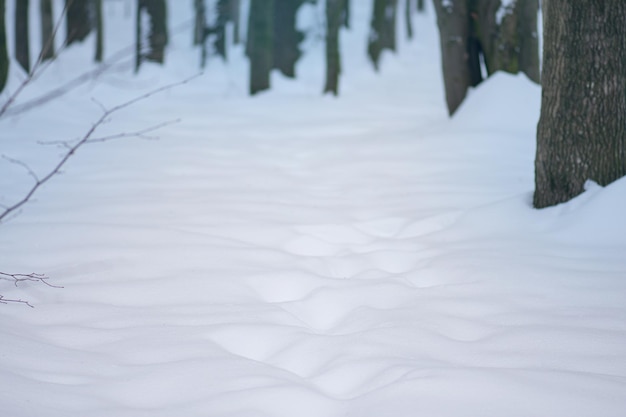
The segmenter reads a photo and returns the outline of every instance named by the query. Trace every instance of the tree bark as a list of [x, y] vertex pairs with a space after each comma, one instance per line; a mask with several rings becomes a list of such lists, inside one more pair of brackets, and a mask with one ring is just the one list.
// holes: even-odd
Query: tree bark
[[41, 42], [42, 48], [40, 58], [43, 61], [54, 58], [55, 54], [54, 35], [54, 21], [52, 0], [40, 0], [39, 4], [41, 21]]
[[8, 76], [9, 64], [9, 58], [7, 49], [6, 38], [5, 13], [5, 0], [0, 0], [0, 92], [3, 91], [7, 81]]
[[413, 38], [412, 16], [412, 4], [413, 0], [405, 0], [405, 23], [407, 32], [407, 36], [408, 40]]
[[440, 37], [441, 57], [447, 107], [450, 115], [454, 114], [464, 99], [472, 82], [470, 70], [468, 50], [468, 41], [470, 33], [470, 23], [468, 16], [467, 5], [465, 1], [454, 1], [445, 3], [440, 0], [434, 0]]
[[396, 48], [396, 23], [397, 0], [374, 0], [374, 7], [369, 37], [368, 48], [368, 53], [377, 71], [379, 68], [379, 58], [383, 50], [387, 49], [395, 52]]
[[343, 19], [341, 12], [344, 8], [344, 4], [350, 0], [327, 0], [326, 5], [326, 19], [327, 23], [326, 34], [326, 80], [324, 89], [324, 93], [331, 93], [336, 96], [338, 95], [339, 76], [341, 72], [341, 65], [339, 47], [339, 34]]
[[298, 46], [304, 38], [304, 34], [296, 29], [296, 14], [298, 9], [302, 4], [304, 0], [274, 0], [274, 8], [273, 25], [274, 29], [273, 38], [273, 67], [279, 70], [286, 76], [291, 78], [295, 78], [295, 64], [302, 54]]
[[29, 4], [29, 0], [21, 0], [16, 2], [15, 7], [15, 55], [16, 59], [22, 68], [28, 73], [30, 72], [30, 61], [29, 38], [29, 21], [28, 16]]
[[273, 20], [274, 14], [274, 0], [252, 0], [250, 6], [247, 45], [246, 51], [250, 61], [250, 94], [253, 95], [259, 92], [270, 88], [270, 72], [273, 66], [274, 24]]
[[96, 41], [95, 56], [94, 58], [96, 62], [103, 62], [104, 46], [104, 34], [102, 6], [102, 0], [93, 0], [94, 2], [95, 21], [96, 37]]
[[149, 50], [147, 54], [140, 56], [152, 62], [163, 63], [165, 55], [165, 47], [168, 42], [167, 19], [167, 9], [165, 0], [138, 0], [138, 9], [137, 24], [139, 31], [138, 35], [139, 46], [141, 40], [140, 38], [142, 34], [140, 28], [141, 12], [144, 10], [148, 14], [150, 22], [150, 31], [148, 35]]
[[543, 81], [541, 113], [537, 131], [537, 150], [535, 164], [535, 181], [534, 206], [540, 208], [558, 204], [567, 201], [584, 191], [584, 185], [587, 180], [592, 180], [602, 185], [606, 185], [626, 174], [626, 24], [626, 3], [622, 0], [587, 1], [580, 3], [567, 0], [550, 0], [544, 3], [544, 36]]
[[66, 42], [68, 46], [75, 42], [84, 40], [90, 32], [92, 28], [92, 23], [89, 15], [88, 6], [88, 0], [65, 0], [67, 9], [66, 14]]

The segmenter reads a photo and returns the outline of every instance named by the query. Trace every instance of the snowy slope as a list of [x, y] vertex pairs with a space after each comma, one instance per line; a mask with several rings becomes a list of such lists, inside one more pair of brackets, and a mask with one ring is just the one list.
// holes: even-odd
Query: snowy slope
[[[159, 140], [126, 139], [84, 147], [58, 177], [15, 217], [0, 226], [0, 271], [46, 272], [61, 289], [30, 285], [0, 287], [4, 296], [27, 299], [36, 307], [0, 306], [0, 410], [9, 417], [139, 417], [143, 416], [312, 417], [355, 416], [622, 417], [626, 406], [626, 228], [622, 219], [626, 204], [626, 180], [603, 188], [590, 184], [588, 192], [568, 204], [540, 211], [531, 209], [535, 129], [541, 90], [524, 78], [498, 74], [472, 93], [453, 121], [446, 117], [433, 15], [416, 17], [417, 41], [401, 44], [401, 54], [385, 56], [381, 75], [375, 75], [362, 56], [366, 27], [362, 24], [344, 37], [346, 65], [340, 100], [320, 96], [324, 46], [310, 39], [309, 53], [298, 69], [303, 78], [297, 82], [274, 77], [275, 90], [250, 100], [245, 95], [245, 64], [241, 52], [226, 65], [214, 62], [202, 77], [117, 114], [105, 128], [108, 132], [129, 132], [180, 116], [181, 122], [158, 131]], [[166, 71], [147, 66], [136, 79], [121, 70], [79, 88], [48, 106], [0, 121], [2, 152], [43, 172], [60, 150], [36, 141], [77, 138], [101, 112], [90, 96], [110, 106], [154, 87], [192, 74], [186, 34], [175, 37]], [[13, 200], [31, 179], [20, 168], [4, 162], [0, 179], [3, 204]], [[72, 74], [52, 67], [28, 93], [33, 97], [48, 90], [47, 81], [71, 79]], [[67, 51], [58, 66], [68, 69], [91, 53], [88, 46]], [[130, 25], [119, 7], [108, 18], [120, 27], [111, 38]], [[173, 7], [173, 20], [184, 21], [188, 9]], [[367, 16], [369, 8], [359, 1], [354, 13]], [[313, 14], [301, 17], [304, 25], [314, 22]]]

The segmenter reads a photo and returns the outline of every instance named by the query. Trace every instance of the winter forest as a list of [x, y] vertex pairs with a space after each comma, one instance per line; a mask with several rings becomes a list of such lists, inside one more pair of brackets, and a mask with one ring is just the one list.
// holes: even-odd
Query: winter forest
[[0, 414], [9, 417], [384, 417], [531, 417], [623, 417], [626, 409], [626, 173], [626, 1], [615, 0], [0, 0]]

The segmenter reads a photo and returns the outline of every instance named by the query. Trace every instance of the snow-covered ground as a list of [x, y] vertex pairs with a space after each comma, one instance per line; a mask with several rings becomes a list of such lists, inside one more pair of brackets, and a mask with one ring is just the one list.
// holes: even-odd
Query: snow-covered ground
[[[342, 35], [345, 58], [341, 98], [323, 97], [323, 43], [310, 35], [298, 82], [274, 77], [275, 91], [247, 99], [246, 67], [240, 48], [226, 65], [213, 60], [204, 76], [120, 112], [103, 128], [110, 133], [129, 132], [179, 117], [183, 120], [158, 131], [159, 140], [125, 139], [83, 147], [63, 171], [12, 219], [0, 226], [0, 272], [45, 272], [61, 290], [38, 285], [0, 285], [1, 295], [29, 300], [36, 308], [0, 304], [0, 414], [9, 417], [208, 417], [401, 417], [418, 416], [441, 417], [623, 417], [626, 410], [626, 180], [603, 188], [590, 184], [588, 192], [566, 205], [538, 211], [531, 208], [535, 130], [541, 90], [524, 78], [499, 74], [473, 92], [453, 120], [447, 118], [439, 69], [438, 44], [433, 15], [415, 17], [416, 41], [401, 44], [398, 56], [385, 55], [381, 75], [375, 75], [364, 57], [368, 6], [359, 0], [352, 32]], [[78, 139], [102, 111], [91, 96], [109, 107], [160, 85], [192, 75], [199, 54], [189, 52], [189, 33], [182, 31], [173, 38], [166, 70], [147, 65], [136, 78], [126, 69], [112, 71], [48, 105], [0, 121], [1, 153], [29, 164], [38, 173], [45, 172], [63, 149], [36, 142]], [[91, 44], [69, 49], [22, 97], [22, 103], [77, 75], [76, 65], [91, 59]], [[0, 167], [1, 203], [14, 202], [31, 180], [22, 167], [4, 161]], [[108, 2], [109, 44], [123, 46], [132, 23], [120, 4]], [[184, 22], [191, 10], [172, 6], [172, 21]], [[313, 28], [320, 15], [309, 7], [301, 18]], [[20, 77], [13, 71], [12, 89]]]

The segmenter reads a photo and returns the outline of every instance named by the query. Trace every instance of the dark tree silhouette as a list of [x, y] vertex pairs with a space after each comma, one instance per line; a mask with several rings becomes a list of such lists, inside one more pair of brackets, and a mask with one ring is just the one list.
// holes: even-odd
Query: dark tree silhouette
[[88, 0], [66, 0], [66, 42], [68, 46], [75, 42], [84, 40], [92, 30], [93, 23], [90, 17], [89, 8], [90, 5]]
[[249, 14], [248, 35], [246, 49], [247, 54], [250, 60], [250, 94], [253, 95], [259, 92], [270, 88], [270, 72], [273, 67], [274, 23], [274, 0], [266, 0], [262, 1], [251, 1]]
[[396, 24], [397, 0], [374, 0], [374, 6], [368, 43], [368, 53], [376, 69], [378, 70], [380, 54], [386, 49], [395, 52], [396, 48]]
[[54, 26], [53, 7], [52, 0], [39, 0], [41, 25], [41, 43], [42, 47], [40, 59], [43, 61], [54, 58], [55, 54], [54, 35]]
[[3, 91], [7, 81], [8, 76], [9, 62], [9, 58], [7, 49], [6, 38], [5, 15], [5, 0], [0, 0], [0, 92]]
[[29, 11], [29, 0], [21, 0], [16, 2], [15, 7], [15, 58], [22, 68], [28, 73], [30, 72], [30, 61], [29, 38], [29, 21], [28, 17]]
[[341, 71], [341, 65], [339, 47], [339, 37], [340, 27], [344, 19], [341, 12], [345, 8], [345, 4], [350, 0], [327, 0], [326, 7], [326, 19], [327, 23], [326, 34], [326, 80], [324, 93], [330, 92], [336, 96], [338, 93], [339, 76]]

